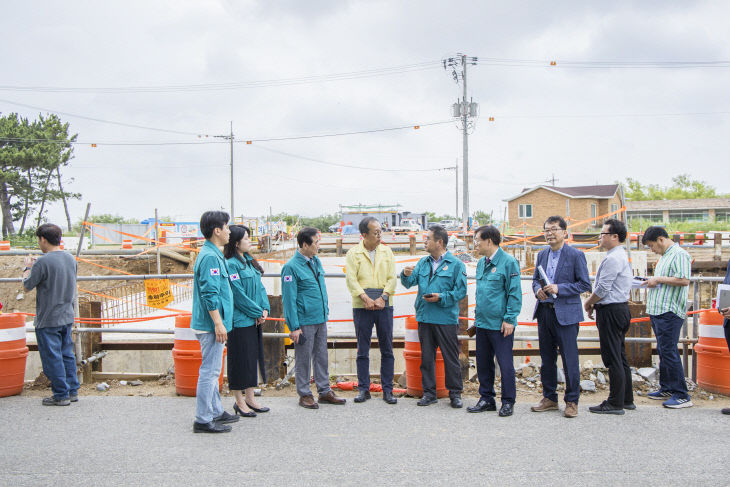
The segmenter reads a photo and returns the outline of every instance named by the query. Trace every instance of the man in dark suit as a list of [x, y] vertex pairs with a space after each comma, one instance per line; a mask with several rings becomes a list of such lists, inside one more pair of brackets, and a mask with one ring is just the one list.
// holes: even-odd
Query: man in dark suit
[[544, 235], [550, 247], [539, 252], [533, 280], [533, 290], [538, 300], [535, 307], [533, 318], [537, 318], [540, 353], [542, 362], [541, 377], [543, 388], [543, 399], [530, 409], [535, 412], [541, 412], [558, 409], [557, 382], [557, 354], [559, 349], [564, 368], [566, 384], [564, 416], [570, 418], [576, 417], [578, 413], [579, 385], [580, 376], [577, 338], [579, 331], [579, 323], [584, 318], [580, 294], [592, 291], [584, 253], [563, 243], [567, 235], [567, 224], [561, 216], [550, 216], [544, 224]]

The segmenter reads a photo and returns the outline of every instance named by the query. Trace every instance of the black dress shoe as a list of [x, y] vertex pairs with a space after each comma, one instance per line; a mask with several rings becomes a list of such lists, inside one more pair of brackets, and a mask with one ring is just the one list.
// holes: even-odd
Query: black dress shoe
[[236, 414], [242, 417], [255, 417], [257, 416], [256, 412], [251, 411], [249, 412], [244, 412], [235, 402], [233, 408]]
[[265, 407], [257, 408], [253, 407], [253, 406], [246, 402], [247, 406], [255, 412], [258, 413], [263, 413], [271, 411], [269, 407]]
[[490, 402], [484, 399], [480, 399], [476, 405], [467, 408], [467, 411], [471, 413], [476, 413], [488, 411], [496, 411], [496, 405], [494, 402]]
[[721, 408], [721, 413], [726, 415], [730, 415], [730, 408], [723, 408], [722, 410]]
[[396, 399], [392, 393], [393, 392], [384, 392], [383, 395], [383, 400], [388, 404], [396, 404], [397, 402], [397, 397]]
[[513, 413], [513, 404], [507, 403], [503, 403], [500, 409], [498, 414], [500, 417], [504, 417], [511, 416]]
[[231, 427], [225, 424], [218, 423], [214, 422], [206, 423], [202, 423], [194, 422], [193, 433], [223, 433], [231, 431]]
[[436, 404], [438, 401], [436, 397], [428, 395], [424, 395], [419, 401], [416, 402], [417, 406], [428, 406], [432, 404]]
[[450, 399], [450, 404], [452, 408], [462, 408], [463, 404], [462, 400], [460, 396], [451, 396]]
[[225, 411], [220, 415], [212, 420], [216, 423], [223, 424], [233, 423], [239, 421], [239, 420], [238, 416], [234, 415], [231, 414]]
[[368, 391], [360, 391], [356, 397], [354, 398], [354, 402], [357, 403], [362, 403], [371, 398], [370, 392]]

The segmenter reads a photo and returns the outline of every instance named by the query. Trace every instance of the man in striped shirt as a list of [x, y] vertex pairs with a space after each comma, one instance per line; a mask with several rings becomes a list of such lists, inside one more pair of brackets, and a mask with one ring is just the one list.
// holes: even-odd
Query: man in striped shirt
[[689, 254], [677, 244], [670, 240], [665, 229], [658, 226], [652, 226], [646, 229], [641, 242], [661, 257], [655, 266], [654, 276], [644, 283], [648, 289], [646, 313], [650, 316], [653, 330], [656, 337], [660, 364], [659, 390], [649, 393], [647, 397], [657, 400], [663, 400], [663, 407], [675, 409], [690, 407], [693, 405], [686, 385], [683, 368], [677, 348], [680, 332], [687, 315], [686, 311], [689, 280], [691, 272], [691, 260]]

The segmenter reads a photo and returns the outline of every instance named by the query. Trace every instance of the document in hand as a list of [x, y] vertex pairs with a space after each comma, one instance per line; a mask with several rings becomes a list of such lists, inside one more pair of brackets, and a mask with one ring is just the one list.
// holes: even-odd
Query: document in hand
[[[538, 265], [537, 268], [539, 276], [539, 281], [542, 287], [552, 284], [546, 273], [541, 265]], [[556, 294], [551, 293], [550, 296], [554, 299], [558, 298]]]
[[716, 302], [716, 309], [721, 310], [730, 307], [730, 284], [719, 284], [718, 286]]

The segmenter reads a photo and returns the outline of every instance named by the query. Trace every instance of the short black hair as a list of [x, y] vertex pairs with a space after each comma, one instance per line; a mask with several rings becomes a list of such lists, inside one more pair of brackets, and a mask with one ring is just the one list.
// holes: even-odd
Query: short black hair
[[646, 229], [644, 234], [642, 238], [642, 244], [645, 245], [650, 241], [654, 242], [658, 241], [659, 237], [669, 238], [668, 234], [664, 227], [658, 226], [651, 226]]
[[558, 215], [552, 215], [554, 216], [549, 216], [546, 220], [543, 225], [543, 229], [545, 226], [545, 224], [552, 223], [558, 223], [561, 229], [563, 230], [567, 230], [567, 224], [563, 217]]
[[448, 233], [444, 227], [440, 225], [434, 225], [428, 230], [434, 233], [433, 234], [434, 240], [443, 242], [444, 247], [445, 249], [448, 243], [449, 237]]
[[50, 223], [46, 223], [41, 225], [37, 228], [35, 233], [37, 237], [42, 237], [51, 245], [55, 246], [59, 246], [61, 242], [62, 234], [62, 230], [59, 226]]
[[297, 234], [297, 242], [299, 247], [302, 248], [305, 244], [310, 245], [314, 242], [314, 238], [319, 232], [318, 228], [310, 227], [303, 227]]
[[202, 214], [200, 221], [200, 231], [206, 239], [210, 239], [212, 236], [216, 228], [222, 229], [228, 222], [230, 218], [228, 213], [223, 211], [217, 211], [207, 211]]
[[362, 235], [365, 235], [369, 233], [369, 223], [374, 221], [378, 221], [375, 217], [369, 216], [364, 218], [359, 222], [358, 227], [359, 230]]
[[495, 245], [499, 245], [501, 241], [501, 235], [499, 231], [495, 226], [491, 225], [483, 225], [475, 230], [474, 234], [479, 236], [483, 240], [491, 240]]
[[620, 243], [624, 243], [627, 235], [627, 230], [626, 225], [621, 221], [613, 218], [604, 221], [603, 225], [608, 225], [610, 233], [617, 235]]

